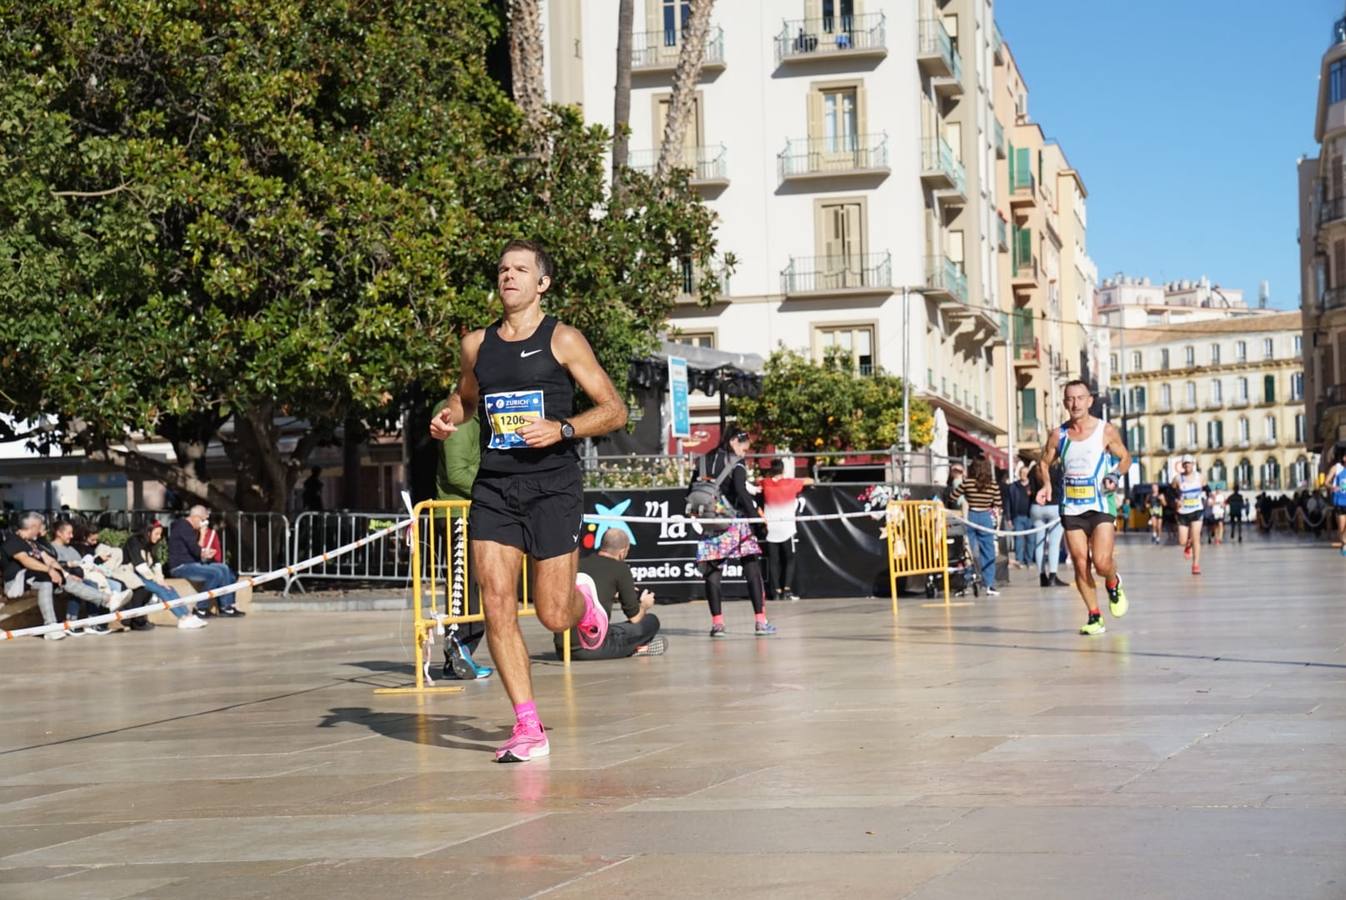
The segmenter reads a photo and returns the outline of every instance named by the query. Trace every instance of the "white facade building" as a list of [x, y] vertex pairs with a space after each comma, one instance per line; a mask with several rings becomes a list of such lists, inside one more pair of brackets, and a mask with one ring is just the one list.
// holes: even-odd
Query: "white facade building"
[[[732, 351], [767, 355], [781, 345], [819, 357], [829, 344], [848, 348], [859, 369], [908, 373], [914, 389], [945, 409], [951, 423], [986, 440], [1003, 431], [1005, 397], [994, 397], [992, 370], [1001, 334], [995, 260], [995, 146], [989, 87], [994, 29], [989, 3], [960, 0], [941, 4], [891, 0], [737, 0], [716, 7], [685, 157], [696, 186], [719, 216], [718, 244], [737, 259], [727, 295], [708, 310], [689, 303], [676, 306], [669, 325], [689, 341]], [[578, 105], [587, 119], [612, 127], [618, 0], [548, 0], [544, 8], [551, 99]], [[675, 0], [637, 0], [630, 122], [633, 165], [652, 164], [662, 133], [686, 5]]]

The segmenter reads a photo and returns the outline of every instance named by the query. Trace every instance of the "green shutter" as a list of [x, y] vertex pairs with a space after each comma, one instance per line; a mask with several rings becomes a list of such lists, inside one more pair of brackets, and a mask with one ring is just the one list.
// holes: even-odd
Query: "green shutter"
[[1011, 141], [1008, 145], [1008, 153], [1007, 157], [1008, 167], [1008, 180], [1011, 192], [1015, 182], [1015, 172], [1016, 174], [1015, 159], [1016, 149]]
[[1021, 390], [1022, 421], [1026, 423], [1033, 423], [1037, 421], [1036, 402], [1036, 393], [1035, 389], [1029, 388]]
[[1271, 403], [1275, 401], [1275, 375], [1268, 375], [1264, 376], [1264, 383], [1265, 401]]

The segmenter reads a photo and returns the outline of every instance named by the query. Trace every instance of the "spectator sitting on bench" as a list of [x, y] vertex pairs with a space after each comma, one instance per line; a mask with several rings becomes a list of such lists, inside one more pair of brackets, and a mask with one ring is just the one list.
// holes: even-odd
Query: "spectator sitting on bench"
[[[98, 603], [112, 611], [122, 608], [133, 595], [133, 591], [118, 581], [109, 579], [100, 572], [85, 568], [80, 554], [71, 544], [75, 526], [68, 520], [61, 520], [54, 524], [49, 545], [44, 547], [44, 551], [49, 550], [62, 567], [67, 579], [65, 590], [70, 597], [67, 603], [66, 621], [80, 618], [81, 601]], [[72, 635], [85, 634], [105, 634], [108, 630], [106, 626], [100, 624], [77, 629], [69, 629]], [[85, 593], [89, 588], [108, 599], [104, 601], [96, 600]]]
[[[214, 560], [215, 550], [201, 548], [198, 534], [208, 521], [209, 512], [203, 505], [193, 505], [185, 518], [174, 521], [169, 531], [167, 572], [170, 577], [188, 579], [206, 591], [214, 590], [234, 583], [237, 579], [231, 569], [222, 562]], [[229, 617], [240, 617], [245, 614], [235, 607], [233, 594], [216, 597], [219, 615]], [[198, 602], [198, 614], [209, 615], [210, 600]]]
[[[113, 597], [98, 590], [74, 577], [68, 577], [54, 555], [46, 551], [39, 542], [45, 523], [45, 518], [36, 512], [23, 515], [19, 525], [3, 543], [5, 596], [15, 600], [31, 589], [37, 593], [38, 605], [44, 624], [51, 625], [57, 622], [54, 601], [55, 589], [62, 588], [73, 596], [106, 606], [115, 612], [126, 600], [114, 601]], [[59, 640], [67, 636], [63, 630], [44, 634], [46, 640]]]
[[[660, 626], [659, 620], [650, 610], [656, 598], [649, 590], [641, 592], [638, 598], [630, 570], [624, 561], [629, 552], [630, 541], [625, 533], [615, 528], [608, 528], [603, 534], [598, 553], [579, 560], [579, 571], [590, 576], [595, 583], [597, 600], [607, 608], [610, 619], [613, 602], [619, 598], [628, 622], [612, 623], [602, 644], [594, 650], [585, 650], [580, 646], [577, 630], [571, 629], [571, 658], [575, 660], [594, 660], [624, 658], [634, 655], [662, 655], [668, 645], [664, 637], [656, 636]], [[556, 634], [553, 639], [559, 657], [563, 653], [562, 635]]]
[[[143, 590], [157, 599], [166, 602], [179, 599], [180, 595], [171, 587], [163, 583], [162, 565], [154, 558], [154, 547], [163, 539], [164, 527], [159, 521], [151, 521], [143, 530], [132, 535], [123, 549], [123, 559], [140, 579]], [[207, 626], [207, 622], [181, 605], [167, 607], [177, 619], [177, 628], [182, 629], [195, 629]]]

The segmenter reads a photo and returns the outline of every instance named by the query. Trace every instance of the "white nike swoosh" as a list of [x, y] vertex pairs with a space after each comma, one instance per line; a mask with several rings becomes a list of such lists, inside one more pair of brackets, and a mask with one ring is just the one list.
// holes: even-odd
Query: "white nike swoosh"
[[542, 352], [541, 348], [530, 351], [521, 351], [520, 356], [521, 358], [525, 358], [538, 353]]

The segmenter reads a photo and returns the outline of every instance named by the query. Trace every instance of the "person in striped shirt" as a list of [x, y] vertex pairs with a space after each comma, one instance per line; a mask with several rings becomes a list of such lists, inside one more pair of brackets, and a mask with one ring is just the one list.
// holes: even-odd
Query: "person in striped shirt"
[[966, 498], [969, 524], [982, 527], [969, 529], [969, 536], [988, 596], [998, 596], [1000, 592], [996, 588], [996, 544], [995, 535], [987, 529], [994, 529], [1001, 500], [1001, 492], [995, 480], [993, 467], [988, 459], [982, 458], [972, 462], [969, 468], [968, 478], [956, 484], [950, 495], [950, 499]]

